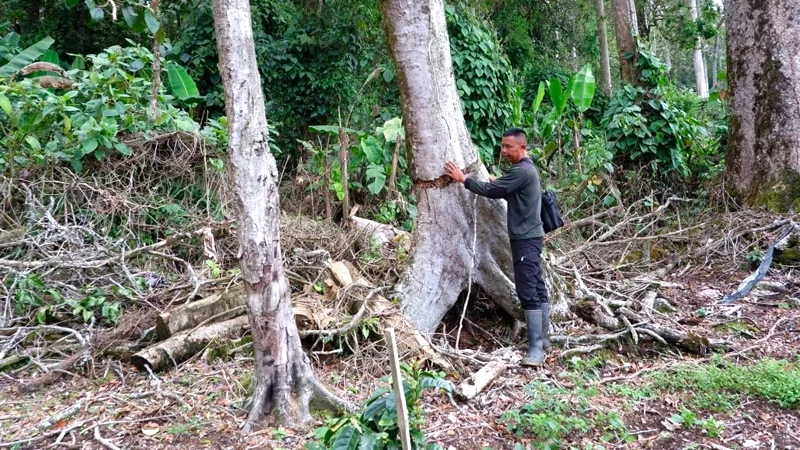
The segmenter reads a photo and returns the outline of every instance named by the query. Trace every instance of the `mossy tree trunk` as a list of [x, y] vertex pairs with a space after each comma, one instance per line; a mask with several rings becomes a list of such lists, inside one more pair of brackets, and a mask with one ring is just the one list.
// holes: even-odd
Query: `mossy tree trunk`
[[[485, 181], [488, 177], [487, 170], [480, 161], [465, 124], [453, 73], [443, 0], [379, 0], [384, 26], [398, 77], [406, 138], [412, 176], [418, 201], [418, 218], [414, 249], [410, 265], [397, 289], [405, 313], [409, 320], [423, 332], [433, 332], [470, 282], [481, 287], [506, 312], [521, 319], [523, 315], [516, 296], [513, 282], [507, 274], [513, 274], [508, 235], [506, 229], [506, 205], [504, 201], [477, 197], [443, 174], [445, 163], [451, 159], [470, 176]], [[559, 278], [547, 267], [545, 273], [550, 286], [553, 315], [566, 314], [568, 309]]]
[[727, 32], [727, 57], [730, 98], [729, 113], [730, 117], [726, 175], [731, 185], [748, 205], [765, 207], [775, 212], [800, 211], [800, 21], [800, 3], [796, 0], [727, 0], [724, 7]]
[[318, 406], [333, 406], [335, 399], [317, 383], [308, 358], [303, 351], [291, 306], [290, 292], [284, 271], [280, 247], [279, 219], [280, 215], [276, 162], [270, 152], [268, 131], [259, 73], [256, 63], [249, 0], [212, 0], [219, 58], [219, 67], [224, 87], [229, 139], [228, 147], [239, 230], [239, 261], [247, 298], [249, 322], [255, 350], [254, 389], [253, 400], [245, 431], [249, 431], [266, 416], [273, 415], [278, 423], [292, 424], [308, 422], [311, 418], [310, 403], [314, 400], [323, 400]]

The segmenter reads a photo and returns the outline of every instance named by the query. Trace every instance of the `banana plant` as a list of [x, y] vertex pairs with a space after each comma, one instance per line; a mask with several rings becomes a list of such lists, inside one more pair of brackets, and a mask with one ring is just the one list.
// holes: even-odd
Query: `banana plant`
[[[532, 107], [534, 129], [536, 133], [541, 135], [542, 139], [550, 142], [545, 145], [545, 157], [549, 162], [556, 153], [562, 153], [562, 129], [565, 124], [573, 126], [573, 139], [576, 149], [579, 148], [580, 129], [583, 121], [583, 115], [591, 106], [594, 96], [596, 85], [591, 66], [587, 64], [577, 73], [569, 78], [565, 86], [558, 77], [553, 77], [549, 80], [540, 82], [537, 94]], [[541, 105], [546, 91], [553, 107], [542, 119], [541, 128], [536, 117]], [[569, 107], [570, 99], [574, 108]], [[554, 137], [554, 142], [550, 139]], [[575, 157], [579, 159], [579, 154]]]
[[577, 73], [575, 77], [571, 96], [578, 113], [576, 119], [573, 119], [573, 135], [574, 159], [577, 164], [579, 171], [582, 171], [581, 142], [581, 131], [583, 127], [583, 115], [590, 107], [593, 100], [596, 86], [595, 79], [591, 69], [591, 65], [587, 64]]
[[54, 41], [52, 37], [47, 37], [32, 45], [14, 57], [0, 68], [0, 78], [9, 78], [45, 54]]

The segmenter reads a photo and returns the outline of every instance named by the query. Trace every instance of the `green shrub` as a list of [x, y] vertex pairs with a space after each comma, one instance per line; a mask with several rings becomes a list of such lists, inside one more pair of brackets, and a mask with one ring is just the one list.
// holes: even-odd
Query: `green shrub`
[[465, 121], [482, 160], [488, 166], [495, 164], [499, 149], [499, 142], [504, 131], [511, 126], [512, 108], [510, 99], [513, 80], [511, 66], [501, 47], [497, 36], [490, 23], [479, 19], [464, 9], [459, 9], [453, 6], [446, 6], [446, 12], [454, 71], [458, 93], [462, 102]]
[[585, 434], [592, 430], [603, 430], [603, 441], [620, 440], [630, 442], [635, 439], [628, 432], [619, 414], [615, 411], [598, 412], [591, 407], [590, 398], [598, 393], [594, 390], [579, 388], [568, 389], [555, 387], [539, 382], [535, 382], [525, 387], [526, 394], [533, 399], [521, 408], [508, 411], [501, 417], [500, 422], [517, 435], [535, 438], [530, 447], [538, 449], [553, 449], [564, 448], [565, 441], [571, 437]]
[[[306, 444], [306, 450], [349, 449], [356, 448], [367, 450], [400, 449], [400, 442], [398, 437], [399, 431], [394, 391], [389, 386], [378, 390], [365, 402], [363, 410], [357, 414], [327, 420], [325, 426], [316, 429], [314, 433], [315, 439]], [[425, 390], [445, 391], [449, 395], [453, 389], [452, 385], [443, 378], [443, 374], [422, 370], [419, 365], [400, 364], [403, 374], [403, 384], [409, 418], [409, 428], [413, 448], [429, 450], [442, 449], [437, 445], [427, 443], [421, 428], [424, 422], [424, 416], [420, 404], [421, 396]]]
[[198, 126], [188, 113], [175, 106], [173, 97], [167, 94], [163, 84], [157, 98], [159, 114], [154, 121], [151, 116], [150, 101], [152, 88], [151, 71], [153, 57], [149, 50], [143, 47], [133, 45], [129, 47], [114, 46], [99, 54], [87, 56], [88, 66], [86, 70], [77, 67], [67, 71], [73, 85], [64, 89], [43, 88], [35, 78], [0, 80], [0, 121], [4, 124], [0, 129], [0, 147], [6, 150], [0, 157], [0, 173], [11, 172], [26, 166], [42, 166], [52, 163], [70, 162], [76, 171], [82, 170], [84, 158], [90, 156], [101, 161], [110, 151], [129, 156], [131, 149], [124, 143], [124, 136], [131, 134], [145, 135], [167, 131], [196, 131]]
[[713, 169], [719, 173], [721, 165], [713, 165], [720, 160], [716, 156], [720, 154], [718, 143], [710, 133], [704, 122], [698, 119], [702, 104], [696, 96], [669, 85], [666, 76], [666, 67], [652, 54], [640, 47], [637, 64], [640, 74], [640, 86], [625, 85], [618, 89], [607, 105], [601, 124], [605, 128], [608, 148], [615, 156], [616, 163], [630, 169], [633, 165], [647, 166], [654, 175], [663, 177], [676, 173], [683, 177], [700, 174], [707, 175]]

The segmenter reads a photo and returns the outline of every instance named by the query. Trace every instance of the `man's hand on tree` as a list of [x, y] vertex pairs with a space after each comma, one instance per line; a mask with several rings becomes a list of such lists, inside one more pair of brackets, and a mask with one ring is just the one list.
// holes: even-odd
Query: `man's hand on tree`
[[452, 161], [448, 161], [445, 166], [445, 174], [455, 181], [462, 183], [466, 180], [466, 176]]

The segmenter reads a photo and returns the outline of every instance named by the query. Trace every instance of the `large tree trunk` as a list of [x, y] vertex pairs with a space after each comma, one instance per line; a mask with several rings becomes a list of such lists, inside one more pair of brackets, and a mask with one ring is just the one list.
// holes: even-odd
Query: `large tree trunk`
[[608, 45], [607, 30], [607, 21], [605, 11], [605, 0], [595, 0], [595, 5], [597, 17], [598, 34], [600, 50], [601, 74], [601, 89], [606, 96], [611, 96], [612, 92], [612, 85], [610, 67], [610, 61]]
[[[512, 316], [523, 318], [512, 280], [506, 274], [513, 273], [506, 224], [506, 202], [478, 197], [443, 175], [445, 162], [452, 160], [472, 177], [486, 181], [488, 174], [480, 160], [466, 128], [453, 74], [449, 42], [446, 26], [443, 0], [379, 0], [385, 29], [398, 76], [407, 144], [412, 162], [410, 166], [418, 201], [418, 223], [412, 260], [397, 290], [407, 317], [424, 332], [432, 332], [470, 283], [478, 285]], [[552, 289], [554, 315], [565, 314], [569, 307], [560, 295], [563, 290]]]
[[239, 261], [247, 297], [249, 322], [255, 350], [254, 378], [256, 382], [252, 405], [245, 431], [249, 431], [268, 414], [274, 414], [278, 422], [287, 424], [307, 422], [311, 419], [309, 405], [313, 399], [332, 399], [316, 381], [308, 358], [303, 351], [291, 307], [290, 291], [285, 277], [279, 239], [279, 197], [276, 184], [277, 167], [268, 145], [268, 129], [253, 40], [249, 0], [212, 0], [219, 58], [219, 67], [224, 86], [229, 138], [228, 148], [232, 172], [239, 230]]
[[795, 0], [727, 0], [724, 7], [727, 32], [727, 62], [728, 66], [730, 127], [726, 169], [730, 183], [749, 205], [764, 206], [773, 211], [800, 211], [800, 101], [800, 26], [797, 19], [800, 14], [800, 4]]
[[[698, 37], [696, 41], [695, 48], [693, 52], [694, 66], [696, 82], [696, 91], [698, 96], [702, 98], [708, 98], [708, 78], [705, 65], [705, 61], [702, 49], [703, 43], [702, 38]], [[699, 16], [698, 4], [698, 0], [688, 0], [692, 20], [696, 22]]]
[[636, 13], [635, 8], [631, 8], [631, 0], [612, 0], [612, 6], [614, 15], [615, 31], [621, 77], [623, 82], [635, 84], [638, 78], [635, 66], [635, 62], [637, 51], [635, 35], [638, 35]]

